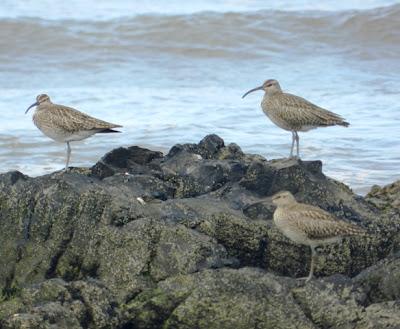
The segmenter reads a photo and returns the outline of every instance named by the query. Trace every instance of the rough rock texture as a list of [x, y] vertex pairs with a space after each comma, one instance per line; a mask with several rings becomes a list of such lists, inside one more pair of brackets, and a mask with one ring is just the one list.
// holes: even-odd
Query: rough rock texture
[[400, 180], [383, 187], [376, 186], [376, 185], [372, 187], [371, 191], [367, 194], [366, 199], [371, 203], [378, 208], [382, 210], [395, 210], [400, 211]]
[[[108, 153], [92, 169], [79, 168], [34, 178], [15, 171], [0, 175], [0, 328], [302, 328], [400, 328], [399, 308], [400, 294], [400, 212], [397, 205], [399, 196], [398, 183], [382, 189], [376, 187], [365, 199], [356, 195], [345, 185], [326, 177], [322, 172], [322, 162], [281, 159], [269, 161], [258, 155], [244, 154], [236, 144], [225, 145], [221, 138], [210, 134], [198, 144], [175, 145], [167, 155], [137, 147], [119, 148]], [[369, 229], [372, 234], [370, 238], [347, 239], [341, 244], [321, 249], [316, 268], [318, 278], [305, 285], [303, 281], [294, 279], [308, 273], [310, 255], [309, 248], [293, 244], [278, 231], [271, 220], [274, 209], [270, 200], [271, 195], [283, 189], [290, 190], [298, 200], [319, 206], [341, 218], [355, 222]]]

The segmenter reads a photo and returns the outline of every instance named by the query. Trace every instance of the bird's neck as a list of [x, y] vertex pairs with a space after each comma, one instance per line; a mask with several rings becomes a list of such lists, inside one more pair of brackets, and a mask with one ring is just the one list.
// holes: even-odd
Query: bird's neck
[[271, 89], [273, 90], [269, 90], [265, 92], [264, 97], [265, 98], [271, 97], [277, 95], [282, 94], [282, 90], [278, 89]]
[[291, 202], [289, 203], [285, 203], [277, 205], [277, 209], [281, 210], [289, 208], [298, 203], [296, 202]]
[[52, 105], [52, 102], [50, 101], [45, 101], [47, 102], [40, 103], [37, 107], [36, 109], [39, 110], [47, 108], [49, 105]]
[[285, 207], [285, 205], [280, 204], [276, 206], [276, 211], [280, 211], [284, 209]]

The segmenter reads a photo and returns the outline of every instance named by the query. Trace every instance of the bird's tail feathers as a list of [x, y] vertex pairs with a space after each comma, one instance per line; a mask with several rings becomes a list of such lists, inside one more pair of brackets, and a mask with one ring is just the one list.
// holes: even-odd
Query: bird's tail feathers
[[108, 128], [105, 129], [101, 130], [100, 129], [99, 133], [121, 133], [121, 131], [116, 130]]
[[342, 122], [338, 122], [337, 125], [341, 125], [342, 126], [347, 127], [351, 124], [345, 121], [340, 121]]

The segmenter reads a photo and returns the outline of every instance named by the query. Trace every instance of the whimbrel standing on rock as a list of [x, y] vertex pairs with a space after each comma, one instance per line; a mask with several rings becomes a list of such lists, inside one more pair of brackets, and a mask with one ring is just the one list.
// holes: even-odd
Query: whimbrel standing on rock
[[346, 127], [350, 125], [343, 118], [336, 114], [319, 107], [304, 99], [298, 96], [283, 92], [277, 80], [272, 79], [265, 81], [263, 85], [250, 90], [243, 95], [242, 98], [252, 92], [263, 89], [265, 93], [261, 105], [263, 112], [269, 117], [272, 122], [281, 128], [292, 132], [292, 141], [290, 157], [293, 157], [294, 144], [296, 141], [297, 157], [299, 157], [299, 140], [298, 131], [303, 132], [320, 127], [339, 125]]
[[309, 275], [306, 279], [307, 283], [313, 276], [316, 253], [315, 249], [317, 246], [340, 242], [343, 237], [354, 236], [367, 236], [368, 234], [366, 230], [354, 224], [349, 223], [342, 220], [338, 219], [329, 213], [317, 207], [310, 205], [297, 202], [293, 195], [287, 191], [283, 191], [272, 196], [272, 201], [277, 207], [273, 216], [274, 221], [279, 230], [287, 237], [296, 243], [310, 246], [312, 255]]
[[92, 117], [76, 110], [72, 108], [61, 105], [53, 104], [48, 95], [42, 94], [37, 96], [35, 104], [33, 104], [26, 110], [25, 115], [31, 107], [37, 106], [33, 118], [34, 124], [47, 136], [58, 142], [66, 142], [67, 146], [67, 156], [65, 170], [69, 169], [68, 168], [71, 152], [70, 141], [77, 141], [85, 139], [97, 133], [115, 133], [120, 131], [113, 130], [112, 128], [117, 128], [122, 126], [103, 121]]

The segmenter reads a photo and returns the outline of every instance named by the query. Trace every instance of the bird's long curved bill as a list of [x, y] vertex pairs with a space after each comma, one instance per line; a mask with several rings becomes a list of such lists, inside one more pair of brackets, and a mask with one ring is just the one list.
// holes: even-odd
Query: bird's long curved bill
[[27, 114], [29, 110], [33, 107], [38, 105], [38, 102], [36, 102], [34, 103], [28, 107], [26, 111], [25, 110], [25, 114]]
[[242, 97], [243, 98], [247, 96], [248, 94], [258, 90], [262, 90], [263, 88], [263, 86], [259, 86], [259, 87], [254, 88], [246, 92]]

